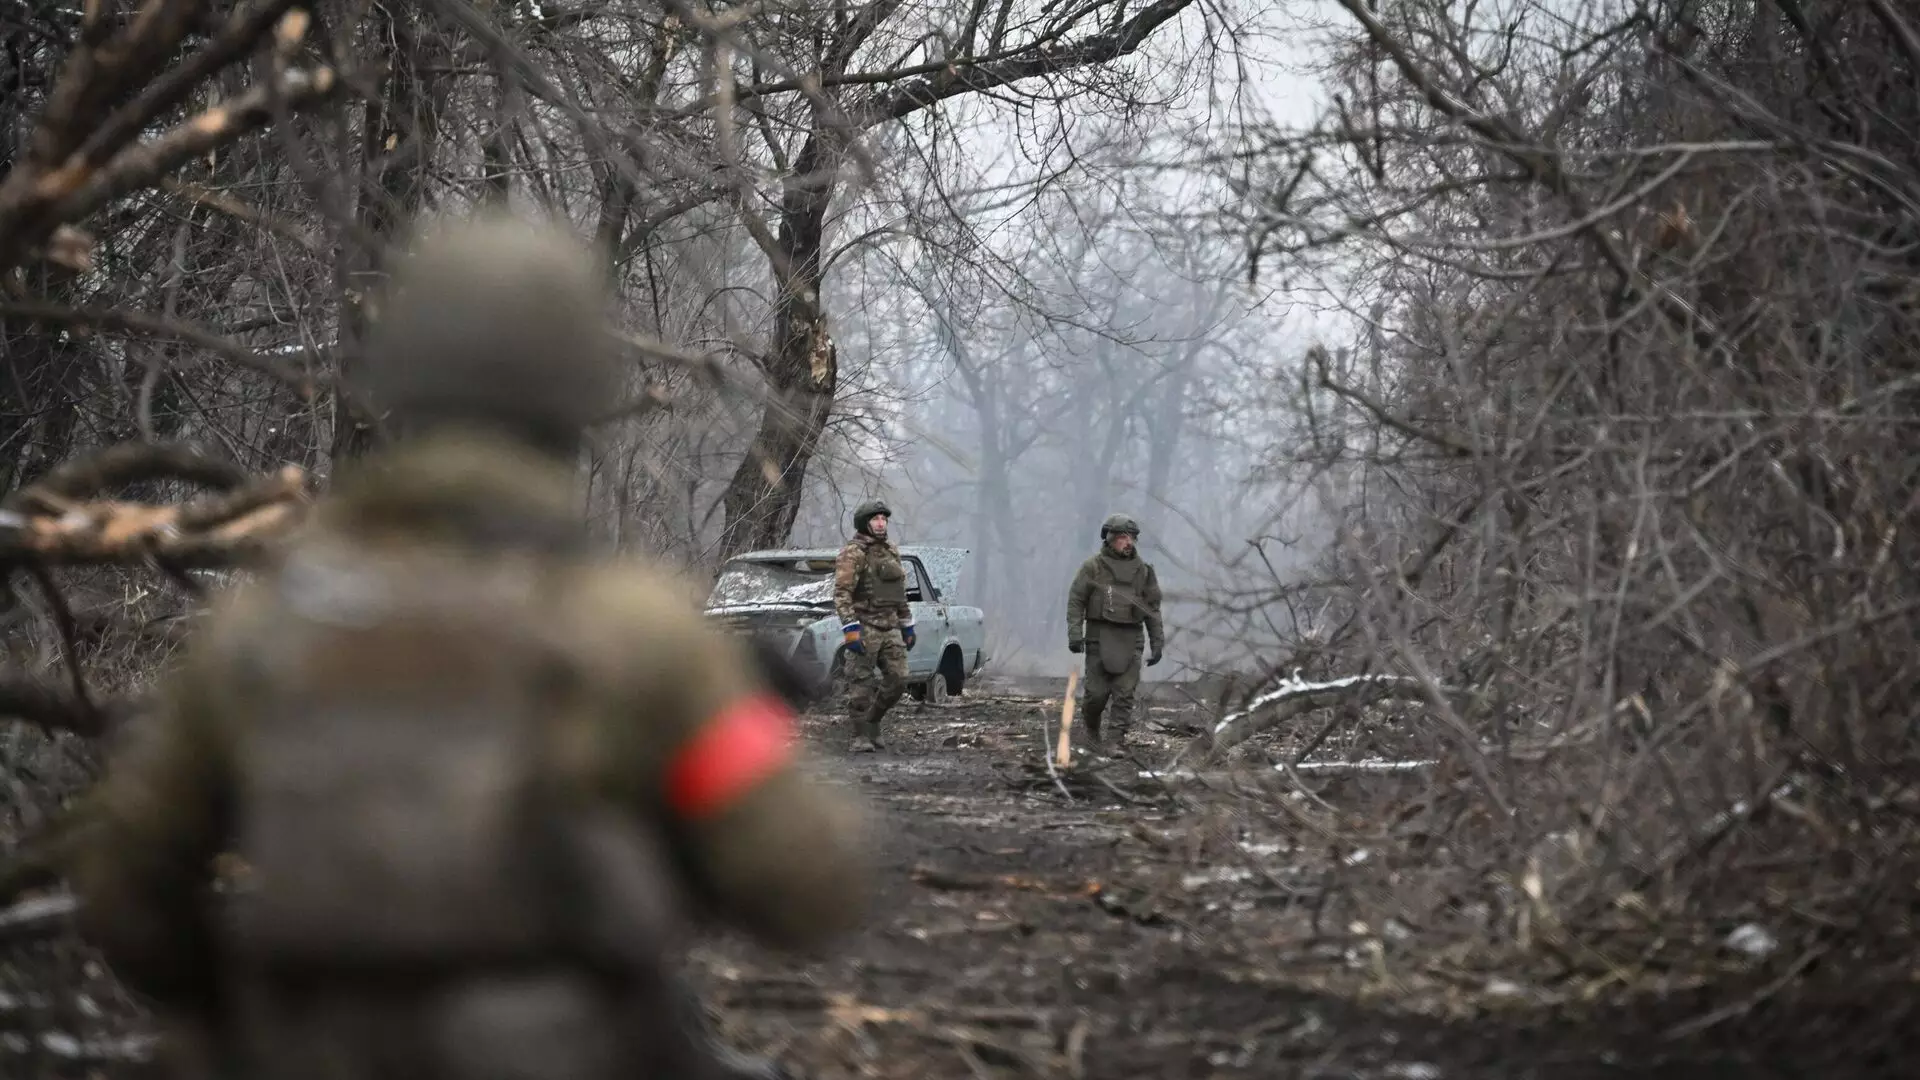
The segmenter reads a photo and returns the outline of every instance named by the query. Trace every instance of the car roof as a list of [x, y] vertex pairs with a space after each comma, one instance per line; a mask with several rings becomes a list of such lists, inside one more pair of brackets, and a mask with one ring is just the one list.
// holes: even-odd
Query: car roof
[[[943, 599], [953, 599], [958, 596], [960, 577], [971, 549], [954, 546], [908, 544], [900, 547], [902, 556], [919, 558]], [[731, 557], [728, 561], [754, 561], [829, 560], [837, 558], [841, 548], [816, 548], [766, 549], [744, 552]]]

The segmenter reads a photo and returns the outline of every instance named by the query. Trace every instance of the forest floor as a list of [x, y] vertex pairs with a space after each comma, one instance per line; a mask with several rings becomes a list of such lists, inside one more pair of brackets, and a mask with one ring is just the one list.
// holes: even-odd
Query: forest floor
[[[1789, 942], [1764, 962], [1725, 955], [1723, 928], [1691, 940], [1681, 927], [1657, 926], [1659, 963], [1572, 965], [1544, 950], [1438, 938], [1432, 927], [1407, 928], [1382, 914], [1404, 898], [1437, 895], [1431, 857], [1343, 844], [1296, 808], [1342, 806], [1348, 822], [1389, 821], [1433, 781], [1415, 773], [1314, 774], [1291, 788], [1270, 769], [1208, 769], [1197, 781], [1153, 779], [1204, 716], [1163, 686], [1150, 708], [1137, 761], [1079, 762], [1059, 781], [1044, 768], [1040, 742], [1058, 718], [1060, 682], [988, 679], [946, 704], [902, 703], [891, 719], [885, 753], [847, 756], [845, 718], [824, 711], [805, 720], [823, 782], [850, 786], [873, 809], [877, 894], [867, 926], [826, 957], [806, 963], [724, 936], [695, 948], [691, 975], [730, 1045], [776, 1057], [810, 1080], [1060, 1077], [1070, 1080], [1224, 1077], [1408, 1080], [1635, 1077], [1852, 1078], [1920, 1076], [1920, 977], [1909, 944], [1891, 937], [1824, 950]], [[144, 1075], [145, 1017], [76, 939], [27, 899], [0, 916], [0, 1080]], [[0, 750], [14, 762], [66, 760], [18, 732]], [[71, 787], [85, 769], [61, 767]], [[1344, 746], [1355, 758], [1381, 747]]]
[[[1432, 964], [1366, 947], [1367, 927], [1317, 925], [1313, 862], [1335, 857], [1323, 846], [1269, 833], [1214, 788], [1163, 789], [1134, 766], [1108, 770], [1117, 790], [1074, 777], [1060, 786], [1040, 766], [1044, 719], [1057, 717], [1059, 688], [1027, 680], [986, 680], [963, 698], [933, 706], [904, 700], [891, 719], [886, 752], [847, 756], [843, 716], [810, 715], [808, 733], [828, 782], [853, 785], [877, 817], [878, 896], [867, 928], [827, 959], [805, 964], [725, 938], [696, 950], [694, 977], [731, 1044], [778, 1057], [811, 1078], [1156, 1077], [1475, 1078], [1920, 1076], [1920, 972], [1804, 966], [1786, 976], [1660, 992], [1625, 984], [1543, 1004], [1482, 965], [1456, 964], [1449, 980]], [[1151, 708], [1141, 763], [1165, 763], [1198, 715], [1164, 701]]]

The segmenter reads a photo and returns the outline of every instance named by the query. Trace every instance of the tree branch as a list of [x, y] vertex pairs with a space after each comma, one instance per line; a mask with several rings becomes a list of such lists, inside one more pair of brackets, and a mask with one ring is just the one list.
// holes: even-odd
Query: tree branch
[[1009, 59], [963, 66], [948, 63], [939, 72], [876, 94], [849, 109], [857, 126], [864, 128], [905, 117], [940, 102], [970, 92], [984, 92], [1029, 79], [1107, 63], [1136, 51], [1155, 31], [1191, 7], [1194, 0], [1157, 0], [1111, 29], [1062, 45], [1046, 45]]
[[0, 316], [9, 316], [70, 328], [104, 327], [127, 333], [178, 341], [266, 375], [292, 388], [305, 400], [311, 400], [320, 388], [320, 379], [289, 365], [286, 360], [256, 352], [234, 341], [189, 324], [157, 315], [119, 309], [76, 307], [37, 301], [0, 301]]

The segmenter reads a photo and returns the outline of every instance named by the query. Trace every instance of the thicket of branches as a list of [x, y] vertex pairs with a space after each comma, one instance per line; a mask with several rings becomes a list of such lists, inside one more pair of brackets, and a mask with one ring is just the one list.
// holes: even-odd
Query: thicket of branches
[[[957, 7], [901, 3], [783, 5], [777, 10], [623, 0], [537, 5], [169, 2], [91, 5], [84, 16], [50, 0], [9, 0], [0, 11], [0, 133], [7, 188], [0, 198], [0, 261], [11, 283], [0, 323], [15, 374], [0, 389], [0, 491], [28, 482], [74, 450], [130, 437], [199, 439], [250, 465], [300, 464], [325, 477], [333, 463], [364, 451], [378, 429], [361, 404], [332, 392], [335, 375], [351, 369], [383, 252], [416, 217], [494, 199], [562, 215], [599, 240], [637, 342], [633, 401], [611, 415], [590, 473], [597, 516], [614, 536], [693, 561], [788, 539], [819, 456], [847, 452], [829, 427], [843, 391], [856, 388], [865, 357], [843, 354], [839, 337], [853, 316], [830, 295], [860, 262], [903, 237], [936, 243], [953, 232], [954, 207], [920, 195], [939, 159], [967, 151], [966, 118], [1000, 110], [1045, 175], [1002, 177], [1016, 186], [1060, 181], [1074, 162], [1045, 163], [1070, 116], [1151, 109], [1152, 68], [1131, 58], [1189, 8], [1191, 0], [1049, 8], [1004, 0]], [[716, 380], [744, 392], [715, 396]]]
[[1896, 916], [1913, 891], [1917, 689], [1920, 305], [1920, 16], [1899, 3], [1803, 4], [1788, 0], [1599, 0], [1578, 4], [1338, 0], [1329, 115], [1311, 132], [1257, 131], [1230, 165], [1248, 199], [1251, 251], [1267, 273], [1319, 280], [1360, 329], [1273, 372], [1308, 415], [1304, 429], [1274, 441], [1268, 466], [1346, 513], [1320, 574], [1223, 599], [1223, 611], [1300, 613], [1277, 668], [1310, 676], [1388, 670], [1425, 683], [1427, 706], [1403, 713], [1401, 735], [1441, 757], [1434, 782], [1367, 833], [1454, 865], [1453, 883], [1431, 895], [1398, 894], [1413, 923], [1524, 940], [1550, 922], [1592, 945], [1628, 928], [1645, 948], [1603, 945], [1570, 964], [1639, 964], [1686, 935], [1657, 928], [1674, 913], [1720, 925], [1743, 916], [1811, 942], [1782, 956], [1805, 963], [1843, 939], [1903, 954], [1910, 946]]
[[[1242, 648], [1260, 680], [1385, 674], [1393, 680], [1285, 691], [1226, 735], [1365, 686], [1376, 704], [1305, 732], [1303, 755], [1347, 725], [1440, 763], [1397, 804], [1319, 823], [1342, 843], [1392, 844], [1397, 857], [1350, 865], [1357, 879], [1417, 856], [1432, 890], [1382, 886], [1403, 926], [1525, 943], [1544, 936], [1618, 963], [1621, 933], [1659, 940], [1664, 918], [1753, 919], [1806, 932], [1805, 959], [1864, 926], [1904, 949], [1890, 917], [1913, 889], [1916, 500], [1920, 335], [1920, 17], [1893, 0], [1817, 5], [1785, 0], [1341, 0], [1320, 31], [1333, 106], [1312, 130], [1251, 129], [1231, 148], [1199, 128], [1200, 150], [1233, 185], [1255, 275], [1336, 310], [1354, 330], [1296, 357], [1226, 284], [1218, 227], [1156, 214], [1120, 174], [1148, 116], [1212, 79], [1205, 50], [1164, 64], [1179, 25], [1225, 22], [1193, 1], [739, 6], [642, 0], [533, 4], [0, 0], [0, 561], [7, 717], [5, 816], [10, 841], [33, 833], [92, 770], [90, 739], [122, 721], [204, 583], [295, 520], [307, 490], [374, 442], [378, 420], [344, 394], [387, 248], [417, 216], [497, 199], [564, 215], [598, 240], [634, 346], [631, 399], [611, 406], [588, 462], [586, 507], [611, 540], [692, 563], [839, 527], [840, 481], [902, 484], [909, 535], [974, 545], [991, 616], [1046, 646], [1064, 575], [1108, 510], [1127, 506], [1170, 542], [1154, 555], [1178, 575], [1221, 583], [1207, 618], [1175, 626], [1226, 664]], [[8, 871], [13, 889], [52, 878], [31, 858]], [[46, 958], [71, 974], [79, 960], [55, 941]]]
[[[1147, 52], [1202, 23], [1193, 0], [1052, 5], [995, 0], [953, 6], [890, 0], [764, 6], [663, 0], [408, 4], [376, 0], [0, 0], [0, 643], [2, 899], [56, 882], [60, 803], [92, 778], [95, 738], [137, 717], [141, 689], [186, 629], [208, 582], [286, 532], [309, 494], [379, 439], [379, 418], [347, 391], [386, 255], [417, 221], [491, 201], [562, 217], [598, 241], [634, 353], [629, 399], [610, 404], [587, 461], [584, 506], [612, 542], [703, 569], [732, 551], [786, 543], [802, 511], [874, 445], [859, 399], [888, 378], [867, 326], [906, 317], [893, 297], [915, 281], [898, 247], [934, 251], [1018, 296], [1018, 267], [982, 265], [965, 216], [971, 204], [930, 179], [985, 145], [1019, 152], [992, 179], [1002, 199], [1029, 198], [1082, 174], [1072, 125], [1086, 117], [1147, 117], [1186, 89]], [[98, 1025], [30, 988], [83, 987], [111, 1014], [127, 1004], [60, 932], [64, 908], [53, 899], [0, 925], [15, 952], [0, 970], [0, 1055], [31, 1054], [51, 1074], [139, 1053], [138, 1046], [42, 1038]]]

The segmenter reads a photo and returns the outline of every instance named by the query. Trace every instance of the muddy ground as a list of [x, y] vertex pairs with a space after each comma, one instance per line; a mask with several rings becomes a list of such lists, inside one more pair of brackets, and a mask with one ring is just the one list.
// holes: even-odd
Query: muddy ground
[[[1393, 972], [1357, 953], [1345, 928], [1315, 925], [1302, 847], [1270, 843], [1190, 789], [1171, 802], [1149, 781], [1118, 794], [1076, 783], [1071, 803], [1037, 766], [1047, 685], [991, 680], [940, 706], [904, 701], [893, 719], [886, 753], [848, 757], [842, 716], [810, 715], [808, 735], [831, 782], [853, 785], [878, 811], [879, 895], [871, 925], [833, 958], [804, 964], [724, 939], [696, 950], [696, 977], [730, 1042], [779, 1057], [816, 1078], [1155, 1077], [1581, 1078], [1586, 1077], [1851, 1077], [1920, 1075], [1920, 972], [1848, 971], [1813, 964], [1789, 980], [1661, 994], [1588, 995], [1591, 1000], [1435, 1019], [1431, 1001], [1397, 1000]], [[1141, 759], [1159, 764], [1180, 746], [1179, 726], [1198, 715], [1163, 702]], [[1700, 1033], [1674, 1038], [1675, 1026], [1709, 1019]]]

